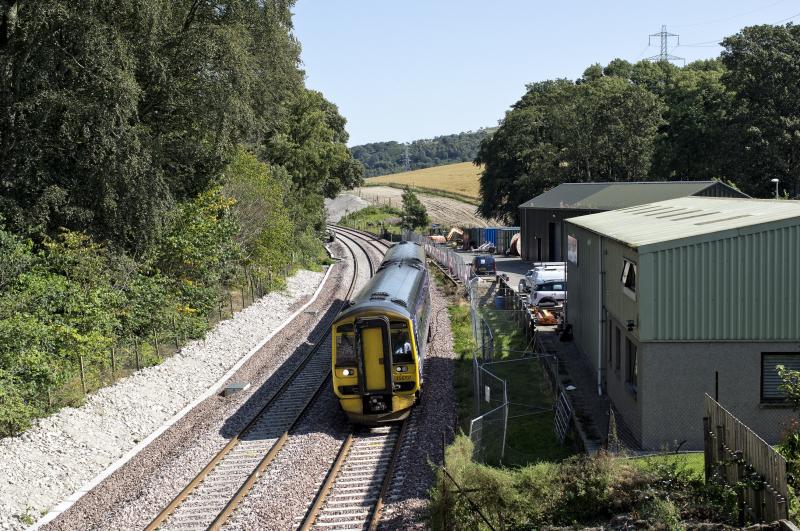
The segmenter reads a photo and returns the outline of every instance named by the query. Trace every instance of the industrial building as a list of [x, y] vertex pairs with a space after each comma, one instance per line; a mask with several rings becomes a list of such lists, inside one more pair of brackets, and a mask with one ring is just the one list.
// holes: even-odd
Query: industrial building
[[769, 442], [775, 442], [793, 414], [778, 387], [777, 364], [800, 370], [800, 205], [799, 201], [685, 197], [569, 219], [565, 223], [568, 284], [567, 322], [572, 325], [575, 341], [596, 372], [598, 391], [607, 394], [642, 447], [655, 450], [685, 441], [684, 448], [699, 449], [703, 447], [702, 424], [704, 392], [712, 396]]
[[520, 240], [521, 254], [522, 260], [537, 261], [563, 261], [562, 252], [563, 221], [568, 218], [687, 196], [726, 197], [748, 197], [747, 195], [719, 181], [679, 181], [675, 182], [618, 182], [596, 183], [564, 183], [524, 203], [519, 207], [521, 235]]

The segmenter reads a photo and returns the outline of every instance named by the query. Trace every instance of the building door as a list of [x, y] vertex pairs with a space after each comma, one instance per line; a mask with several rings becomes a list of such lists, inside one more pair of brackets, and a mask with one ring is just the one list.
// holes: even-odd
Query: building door
[[562, 261], [562, 223], [553, 223], [554, 229], [554, 241], [553, 245], [554, 247], [554, 251], [551, 255], [551, 261], [555, 261], [559, 262]]
[[537, 244], [537, 248], [536, 261], [542, 261], [542, 239], [540, 238], [536, 238]]
[[551, 221], [548, 225], [548, 255], [542, 261], [555, 261], [556, 239], [556, 224]]

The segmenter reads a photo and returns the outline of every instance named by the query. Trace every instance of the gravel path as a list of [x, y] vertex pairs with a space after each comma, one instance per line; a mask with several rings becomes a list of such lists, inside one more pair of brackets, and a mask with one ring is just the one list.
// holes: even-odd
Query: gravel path
[[368, 201], [350, 193], [343, 193], [333, 199], [325, 199], [326, 218], [328, 222], [336, 223], [342, 219], [346, 214], [358, 211], [370, 205]]
[[21, 520], [26, 515], [34, 520], [55, 504], [62, 500], [118, 459], [214, 383], [245, 354], [276, 328], [305, 300], [313, 293], [323, 277], [322, 273], [301, 271], [289, 279], [286, 291], [268, 294], [229, 320], [221, 322], [201, 340], [192, 342], [161, 365], [144, 369], [90, 396], [81, 408], [66, 408], [52, 416], [41, 420], [32, 428], [19, 437], [0, 439], [0, 529], [20, 529], [26, 526]]

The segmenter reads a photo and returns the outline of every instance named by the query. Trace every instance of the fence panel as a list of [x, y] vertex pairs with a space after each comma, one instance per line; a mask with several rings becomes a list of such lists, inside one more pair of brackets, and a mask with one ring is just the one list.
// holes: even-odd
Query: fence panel
[[787, 500], [788, 494], [785, 459], [767, 443], [706, 393], [705, 397], [704, 440], [704, 451], [706, 479], [716, 478], [736, 487], [739, 500], [740, 524], [746, 519], [757, 522], [765, 521], [770, 522], [786, 518], [788, 514]]
[[487, 464], [502, 464], [505, 452], [505, 441], [508, 412], [508, 404], [503, 404], [470, 421], [470, 431], [469, 436], [473, 444], [473, 458], [477, 461]]

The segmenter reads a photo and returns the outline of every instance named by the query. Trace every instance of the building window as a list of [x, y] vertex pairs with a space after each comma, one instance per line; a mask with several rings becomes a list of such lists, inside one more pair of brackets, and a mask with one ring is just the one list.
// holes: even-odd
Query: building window
[[621, 360], [621, 330], [617, 327], [615, 327], [615, 369], [618, 373], [620, 368], [621, 363], [620, 358]]
[[637, 347], [630, 339], [626, 338], [626, 353], [627, 357], [626, 378], [626, 383], [635, 391], [637, 386], [638, 378], [638, 364]]
[[779, 389], [781, 381], [777, 371], [777, 367], [782, 365], [787, 369], [800, 371], [800, 354], [796, 353], [762, 353], [761, 398], [762, 402], [769, 403], [779, 403], [786, 402], [786, 395]]
[[636, 300], [637, 267], [635, 263], [626, 259], [623, 259], [623, 268], [621, 278], [621, 282], [623, 286], [623, 291], [631, 298]]

